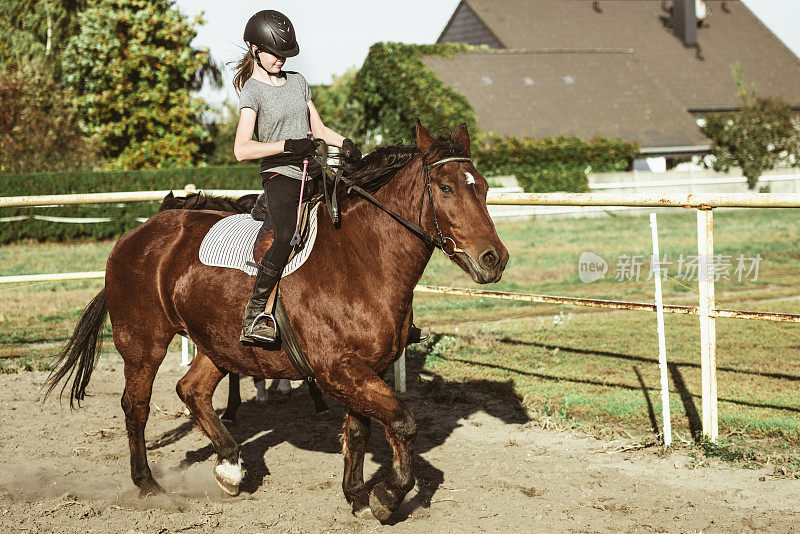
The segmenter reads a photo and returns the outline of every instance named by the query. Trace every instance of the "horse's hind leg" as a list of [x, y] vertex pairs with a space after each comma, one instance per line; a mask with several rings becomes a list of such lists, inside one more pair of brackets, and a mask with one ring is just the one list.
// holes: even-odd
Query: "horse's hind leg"
[[177, 384], [177, 393], [189, 409], [196, 422], [211, 441], [217, 453], [218, 457], [214, 470], [214, 475], [219, 486], [227, 493], [236, 496], [239, 492], [239, 486], [244, 476], [239, 451], [239, 446], [221, 422], [213, 408], [212, 399], [214, 391], [226, 373], [218, 368], [207, 356], [198, 352], [188, 372]]
[[254, 386], [256, 389], [256, 401], [261, 404], [268, 402], [269, 398], [269, 394], [266, 386], [265, 379], [261, 378], [255, 378], [254, 376], [253, 380]]
[[148, 464], [145, 443], [145, 428], [149, 415], [152, 387], [158, 368], [165, 357], [169, 340], [162, 344], [152, 344], [148, 347], [143, 341], [147, 339], [143, 336], [138, 338], [135, 334], [125, 335], [124, 339], [131, 340], [135, 339], [140, 343], [125, 342], [115, 329], [115, 343], [124, 360], [125, 388], [122, 396], [121, 403], [125, 416], [131, 455], [131, 476], [135, 485], [140, 488], [140, 496], [144, 497], [150, 494], [163, 493], [163, 490], [154, 479]]
[[370, 424], [370, 418], [354, 412], [348, 407], [343, 425], [342, 440], [344, 459], [344, 473], [342, 487], [347, 501], [351, 503], [355, 512], [365, 507], [367, 503], [367, 496], [364, 491], [363, 468], [363, 462], [366, 445], [371, 433]]
[[307, 380], [307, 384], [310, 396], [313, 402], [315, 407], [315, 411], [317, 415], [321, 415], [328, 414], [330, 411], [322, 396], [322, 394], [320, 390], [316, 384], [316, 381], [312, 379], [313, 380]]
[[225, 411], [221, 417], [221, 420], [230, 424], [235, 424], [236, 420], [236, 415], [242, 403], [241, 401], [240, 386], [240, 376], [236, 373], [228, 373], [229, 380], [228, 399]]

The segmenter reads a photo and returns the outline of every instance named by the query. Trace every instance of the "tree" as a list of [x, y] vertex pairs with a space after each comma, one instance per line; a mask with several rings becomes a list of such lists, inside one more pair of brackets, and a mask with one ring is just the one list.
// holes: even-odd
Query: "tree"
[[323, 123], [336, 131], [343, 131], [345, 126], [343, 120], [343, 111], [347, 103], [354, 82], [359, 69], [355, 68], [351, 68], [341, 75], [334, 75], [330, 85], [322, 85], [312, 86], [312, 96], [314, 104], [319, 113]]
[[429, 45], [411, 45], [400, 43], [387, 42], [373, 44], [366, 59], [350, 85], [350, 90], [340, 115], [342, 133], [351, 137], [367, 150], [379, 145], [403, 140], [407, 142], [415, 139], [415, 117], [419, 119], [437, 134], [441, 128], [451, 129], [463, 122], [467, 123], [470, 132], [477, 132], [477, 120], [471, 105], [465, 96], [443, 82], [434, 71], [425, 65], [422, 59], [424, 55], [440, 55], [449, 57], [458, 52], [470, 49], [468, 45], [449, 43]]
[[69, 41], [78, 31], [78, 14], [85, 5], [85, 0], [0, 0], [0, 119], [0, 166], [4, 172], [31, 172], [49, 170], [72, 170], [96, 166], [96, 152], [83, 137], [78, 116], [67, 104], [69, 100], [61, 82], [61, 56]]
[[20, 69], [0, 69], [0, 171], [11, 173], [46, 171], [50, 172], [92, 168], [96, 162], [93, 148], [83, 139], [76, 115], [73, 110], [62, 104], [67, 100], [64, 92], [53, 80], [49, 73], [24, 62]]
[[19, 69], [23, 63], [27, 65], [36, 64], [52, 70], [53, 78], [60, 80], [60, 58], [71, 37], [78, 33], [78, 14], [85, 6], [85, 0], [0, 0], [0, 66]]
[[713, 141], [712, 152], [716, 159], [712, 165], [715, 170], [728, 171], [732, 165], [738, 165], [746, 178], [749, 189], [754, 190], [762, 173], [780, 164], [796, 165], [800, 160], [800, 129], [789, 104], [778, 98], [757, 98], [754, 86], [748, 90], [742, 78], [738, 63], [731, 68], [742, 100], [742, 110], [737, 113], [724, 113], [708, 116], [701, 130]]
[[84, 132], [100, 141], [103, 155], [110, 160], [108, 168], [121, 169], [190, 165], [199, 161], [201, 144], [208, 135], [202, 124], [201, 115], [207, 108], [203, 100], [192, 96], [207, 77], [219, 81], [219, 70], [211, 61], [208, 49], [200, 50], [191, 48], [191, 41], [196, 35], [195, 26], [204, 23], [200, 16], [191, 21], [178, 11], [172, 0], [88, 0], [88, 6], [79, 16], [80, 32], [71, 39], [61, 61], [65, 82], [72, 90], [76, 107], [80, 109], [85, 121]]
[[[231, 102], [226, 100], [222, 108], [215, 113], [215, 120], [207, 126], [211, 142], [207, 150], [208, 154], [206, 161], [209, 165], [233, 165], [240, 163], [236, 159], [233, 152], [233, 148], [239, 117], [238, 110], [238, 106]], [[251, 160], [244, 163], [253, 164]]]

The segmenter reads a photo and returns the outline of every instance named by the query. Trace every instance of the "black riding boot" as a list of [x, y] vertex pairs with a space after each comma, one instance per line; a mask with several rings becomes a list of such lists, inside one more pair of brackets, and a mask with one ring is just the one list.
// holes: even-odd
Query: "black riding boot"
[[257, 272], [252, 293], [245, 309], [243, 321], [243, 329], [239, 341], [244, 342], [270, 342], [276, 339], [276, 330], [275, 320], [271, 310], [265, 310], [270, 294], [278, 281], [282, 270], [270, 262], [257, 263]]
[[407, 340], [406, 345], [417, 343], [427, 340], [430, 336], [429, 332], [423, 329], [421, 329], [412, 323], [410, 331]]

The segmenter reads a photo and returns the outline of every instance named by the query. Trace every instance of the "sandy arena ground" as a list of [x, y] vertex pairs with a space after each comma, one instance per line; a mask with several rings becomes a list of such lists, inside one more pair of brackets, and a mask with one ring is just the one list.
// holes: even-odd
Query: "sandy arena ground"
[[[247, 474], [240, 497], [227, 497], [218, 489], [212, 475], [214, 457], [208, 441], [180, 411], [183, 407], [173, 389], [183, 371], [174, 355], [169, 355], [156, 381], [147, 434], [150, 466], [169, 496], [140, 500], [129, 476], [128, 446], [119, 401], [123, 383], [120, 363], [105, 357], [93, 374], [86, 406], [72, 413], [53, 398], [41, 405], [40, 387], [47, 375], [39, 372], [0, 375], [0, 526], [3, 532], [220, 532], [395, 532], [399, 533], [510, 532], [800, 532], [800, 481], [772, 477], [772, 469], [746, 470], [723, 465], [692, 469], [690, 460], [678, 452], [664, 459], [650, 451], [616, 452], [618, 445], [573, 433], [543, 430], [511, 401], [488, 398], [445, 401], [419, 385], [405, 395], [419, 422], [416, 463], [418, 483], [386, 526], [371, 517], [353, 517], [341, 491], [342, 458], [338, 439], [343, 408], [328, 398], [334, 416], [317, 419], [304, 387], [287, 403], [256, 404], [252, 381], [241, 381], [245, 402], [233, 432], [241, 444]], [[374, 423], [364, 476], [383, 475], [391, 460], [382, 431]], [[215, 406], [223, 407], [227, 385], [221, 385]]]

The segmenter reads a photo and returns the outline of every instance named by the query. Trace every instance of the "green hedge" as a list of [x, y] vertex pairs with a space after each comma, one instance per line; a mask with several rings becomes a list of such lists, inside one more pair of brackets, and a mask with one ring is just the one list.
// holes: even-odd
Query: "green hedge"
[[610, 138], [596, 138], [589, 142], [575, 137], [545, 137], [540, 139], [526, 138], [505, 138], [495, 134], [481, 135], [481, 142], [472, 150], [479, 169], [486, 175], [515, 175], [520, 186], [527, 192], [554, 192], [558, 191], [581, 192], [588, 190], [587, 173], [624, 171], [630, 167], [632, 161], [639, 152], [638, 144]]
[[[614, 139], [598, 138], [588, 142], [578, 138], [564, 137], [535, 139], [502, 138], [496, 134], [477, 136], [473, 143], [473, 154], [479, 169], [488, 176], [514, 174], [524, 189], [529, 192], [584, 191], [588, 190], [587, 173], [621, 171], [627, 169], [640, 150], [637, 144]], [[0, 174], [0, 196], [8, 196], [180, 189], [191, 182], [199, 189], [261, 189], [257, 164], [214, 167], [161, 169], [138, 171], [101, 172], [69, 172], [45, 174]], [[49, 207], [1, 208], [0, 218], [22, 215], [46, 215], [60, 217], [110, 217], [111, 222], [74, 224], [29, 219], [0, 223], [0, 244], [28, 238], [42, 241], [59, 241], [73, 239], [101, 239], [116, 238], [139, 225], [136, 217], [151, 217], [157, 210], [159, 202], [132, 202], [121, 204], [91, 204]]]
[[[235, 166], [160, 169], [137, 171], [102, 172], [69, 172], [45, 174], [0, 174], [0, 196], [9, 196], [161, 190], [174, 189], [183, 189], [186, 184], [193, 184], [199, 189], [261, 189], [258, 165], [239, 165]], [[149, 217], [157, 212], [159, 202], [129, 202], [125, 203], [90, 204], [48, 207], [0, 208], [0, 218], [22, 215], [40, 215], [62, 217], [110, 217], [111, 222], [78, 224], [44, 221], [30, 218], [11, 222], [0, 222], [0, 244], [27, 238], [43, 241], [59, 241], [73, 239], [99, 239], [116, 238], [140, 224], [136, 217]]]

